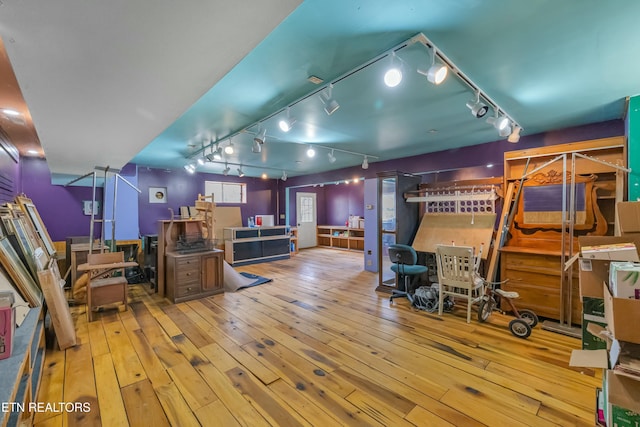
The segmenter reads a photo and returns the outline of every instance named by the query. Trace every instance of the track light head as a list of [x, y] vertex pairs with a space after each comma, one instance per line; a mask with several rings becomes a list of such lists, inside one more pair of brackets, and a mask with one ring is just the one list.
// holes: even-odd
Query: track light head
[[309, 147], [306, 152], [306, 154], [309, 158], [313, 158], [315, 156], [316, 152], [314, 148], [313, 147]]
[[194, 174], [196, 170], [196, 166], [193, 164], [188, 164], [184, 166], [184, 167], [187, 172], [191, 174]]
[[224, 148], [224, 152], [229, 155], [234, 153], [234, 148], [232, 143], [230, 142], [229, 141], [229, 145]]
[[402, 71], [400, 67], [401, 64], [396, 64], [396, 55], [394, 50], [390, 56], [391, 60], [391, 64], [389, 69], [385, 72], [384, 77], [384, 83], [389, 87], [394, 87], [398, 86], [401, 82], [403, 77]]
[[286, 171], [283, 171], [283, 173], [281, 179], [282, 181], [286, 181], [288, 177], [287, 176]]
[[244, 177], [245, 175], [245, 174], [242, 169], [242, 167], [238, 167], [240, 168], [237, 168], [238, 176], [240, 177]]
[[487, 123], [488, 123], [494, 126], [494, 128], [498, 130], [498, 131], [502, 131], [509, 125], [509, 121], [507, 117], [499, 115], [497, 111], [496, 110], [496, 115], [487, 119]]
[[506, 124], [508, 125], [501, 129], [499, 129], [499, 134], [501, 137], [505, 137], [509, 136], [512, 132], [512, 129], [510, 124]]
[[257, 134], [254, 138], [254, 142], [261, 144], [265, 144], [264, 143], [266, 139], [266, 129], [263, 129], [262, 131]]
[[258, 142], [258, 141], [255, 137], [254, 139], [252, 148], [252, 152], [255, 153], [261, 153], [262, 147], [262, 143]]
[[327, 155], [330, 163], [335, 163], [336, 159], [337, 160], [334, 154], [334, 150], [332, 149]]
[[340, 106], [336, 100], [332, 98], [332, 85], [329, 85], [327, 89], [320, 94], [320, 99], [324, 106], [324, 110], [328, 115], [332, 115]]
[[520, 133], [522, 129], [520, 126], [516, 125], [515, 124], [511, 133], [508, 137], [508, 142], [512, 143], [516, 143], [519, 142], [520, 138]]
[[368, 169], [369, 165], [368, 161], [368, 157], [366, 156], [365, 155], [362, 163], [362, 169]]
[[216, 160], [221, 160], [222, 158], [222, 149], [219, 145], [214, 152], [212, 154], [213, 159]]
[[225, 165], [225, 169], [223, 171], [223, 175], [226, 176], [227, 176], [230, 171], [230, 167], [229, 167], [226, 162]]
[[474, 100], [472, 100], [466, 103], [466, 106], [470, 109], [473, 116], [477, 118], [481, 118], [485, 116], [489, 110], [489, 107], [481, 101], [480, 102], [479, 96]]

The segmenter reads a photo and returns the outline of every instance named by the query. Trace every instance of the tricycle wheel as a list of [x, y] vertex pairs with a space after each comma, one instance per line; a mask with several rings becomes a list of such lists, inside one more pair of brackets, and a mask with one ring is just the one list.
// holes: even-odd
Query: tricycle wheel
[[509, 328], [513, 335], [520, 338], [528, 338], [532, 331], [531, 327], [525, 320], [519, 319], [513, 319], [509, 324]]
[[478, 321], [482, 323], [486, 321], [490, 316], [492, 312], [493, 308], [493, 303], [494, 302], [489, 299], [482, 299], [479, 305], [478, 310]]
[[523, 310], [519, 310], [520, 318], [527, 322], [531, 328], [533, 328], [537, 325], [539, 321], [537, 316], [533, 311], [526, 309], [521, 309]]

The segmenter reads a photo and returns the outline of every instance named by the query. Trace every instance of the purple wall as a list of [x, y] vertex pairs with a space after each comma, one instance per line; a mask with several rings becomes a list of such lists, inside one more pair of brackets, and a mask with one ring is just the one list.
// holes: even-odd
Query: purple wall
[[[204, 194], [204, 181], [243, 182], [247, 184], [247, 204], [225, 204], [220, 206], [240, 206], [243, 224], [246, 225], [247, 217], [261, 214], [276, 215], [278, 201], [277, 180], [265, 180], [258, 178], [242, 178], [226, 177], [222, 175], [200, 173], [190, 174], [181, 169], [175, 170], [156, 169], [144, 167], [138, 167], [138, 182], [141, 193], [139, 200], [140, 234], [157, 234], [158, 230], [157, 221], [170, 219], [170, 213], [168, 208], [172, 208], [175, 214], [179, 215], [179, 206], [193, 206], [198, 194]], [[167, 187], [167, 204], [151, 204], [148, 200], [149, 187]]]
[[83, 201], [92, 199], [92, 189], [88, 187], [68, 187], [52, 185], [50, 171], [45, 160], [25, 157], [21, 159], [21, 171], [22, 191], [28, 197], [32, 199], [53, 241], [63, 241], [69, 236], [89, 236], [90, 224], [90, 216], [83, 215]]
[[[522, 136], [519, 143], [513, 144], [503, 140], [462, 148], [380, 162], [370, 162], [368, 170], [364, 170], [359, 166], [310, 175], [289, 178], [285, 186], [297, 186], [296, 191], [311, 191], [312, 187], [299, 187], [316, 183], [350, 179], [354, 176], [363, 176], [367, 179], [376, 177], [378, 172], [395, 170], [422, 175], [422, 182], [446, 182], [455, 180], [503, 176], [504, 152], [561, 144], [565, 143], [625, 135], [625, 123], [621, 119], [532, 135]], [[295, 216], [295, 196], [289, 198], [289, 211], [294, 225]], [[351, 199], [349, 208], [365, 204], [361, 195], [359, 201]], [[337, 221], [334, 225], [343, 224], [344, 220], [339, 221], [338, 215], [334, 217], [326, 217], [327, 221]], [[283, 185], [281, 200], [285, 200]], [[493, 164], [492, 168], [487, 168], [486, 164]], [[343, 183], [335, 187], [346, 187]], [[318, 204], [320, 217], [320, 204]]]
[[[504, 152], [585, 140], [624, 135], [625, 129], [622, 119], [522, 137], [518, 144], [511, 144], [505, 141], [497, 141], [475, 146], [382, 162], [372, 162], [367, 170], [355, 167], [318, 174], [291, 178], [285, 183], [278, 180], [264, 180], [257, 178], [242, 179], [213, 174], [188, 174], [182, 170], [166, 170], [138, 167], [138, 185], [142, 193], [138, 198], [140, 234], [157, 234], [157, 220], [170, 218], [167, 207], [171, 207], [177, 212], [180, 205], [192, 205], [198, 193], [204, 193], [204, 180], [211, 180], [247, 183], [248, 203], [240, 206], [244, 224], [247, 217], [259, 214], [276, 214], [285, 212], [284, 188], [292, 186], [289, 202], [290, 223], [295, 225], [295, 192], [302, 191], [317, 193], [318, 223], [342, 224], [350, 214], [363, 216], [364, 192], [362, 184], [354, 185], [329, 185], [322, 187], [298, 187], [321, 182], [328, 182], [360, 176], [375, 178], [378, 172], [393, 170], [415, 173], [452, 170], [448, 172], [423, 174], [423, 182], [444, 181], [502, 175]], [[90, 218], [82, 213], [82, 200], [91, 200], [91, 188], [55, 186], [51, 184], [50, 173], [45, 160], [32, 158], [22, 158], [18, 166], [5, 151], [0, 150], [0, 173], [15, 179], [15, 193], [23, 192], [34, 201], [53, 240], [60, 241], [69, 236], [88, 235]], [[148, 204], [148, 187], [167, 187], [168, 204]], [[129, 165], [122, 170], [122, 176], [135, 175], [135, 166]], [[484, 166], [492, 162], [494, 167], [490, 169]]]

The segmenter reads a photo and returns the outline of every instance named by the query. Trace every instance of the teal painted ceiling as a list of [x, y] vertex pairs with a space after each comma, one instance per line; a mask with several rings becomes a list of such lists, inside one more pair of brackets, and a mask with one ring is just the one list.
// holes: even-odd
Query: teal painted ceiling
[[[163, 168], [180, 168], [232, 143], [236, 150], [219, 161], [196, 166], [199, 172], [221, 173], [227, 162], [234, 174], [240, 164], [248, 175], [279, 178], [284, 170], [289, 177], [360, 165], [367, 154], [369, 163], [505, 139], [485, 120], [473, 117], [465, 104], [475, 96], [472, 89], [453, 73], [438, 87], [416, 71], [430, 66], [432, 51], [425, 43], [404, 44], [412, 37], [422, 33], [453, 66], [523, 128], [524, 135], [624, 117], [625, 98], [640, 93], [640, 38], [636, 29], [640, 15], [640, 2], [633, 0], [454, 0], [306, 0], [294, 9], [247, 53], [236, 59], [220, 77], [201, 75], [179, 83], [199, 95], [177, 114], [155, 121], [143, 148], [129, 160], [140, 165]], [[205, 63], [230, 62], [226, 53], [183, 42], [179, 66], [188, 69]], [[392, 89], [383, 84], [383, 74], [390, 64], [392, 51], [403, 72], [403, 81]], [[341, 107], [328, 116], [320, 97], [332, 83], [332, 95]], [[266, 130], [266, 139], [259, 154], [252, 152], [253, 137]], [[279, 130], [278, 121], [288, 115], [296, 121], [290, 133]], [[250, 30], [251, 21], [238, 20], [225, 23], [236, 31]], [[171, 98], [159, 96], [151, 104], [172, 103]], [[317, 149], [315, 158], [307, 157], [306, 152], [311, 145]], [[319, 85], [307, 81], [311, 75], [323, 79]], [[193, 36], [205, 37], [208, 30], [199, 28]], [[327, 157], [332, 148], [337, 161], [331, 163]]]

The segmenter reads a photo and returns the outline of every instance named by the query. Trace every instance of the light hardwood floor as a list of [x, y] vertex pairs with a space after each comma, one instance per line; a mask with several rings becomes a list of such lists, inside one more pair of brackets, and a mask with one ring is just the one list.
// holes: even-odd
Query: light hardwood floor
[[363, 271], [362, 253], [310, 248], [292, 259], [242, 267], [238, 269], [271, 278], [274, 282], [240, 291], [175, 305], [147, 293], [138, 285], [131, 286], [129, 311], [107, 310], [88, 324], [84, 306], [73, 308], [79, 345], [66, 351], [48, 350], [38, 402], [87, 402], [90, 412], [36, 413], [35, 426], [219, 426], [369, 425], [376, 426], [500, 426], [593, 425], [596, 386], [600, 385], [600, 372], [568, 368], [570, 351], [581, 346], [578, 340], [536, 328], [527, 341], [513, 337], [506, 326], [511, 318], [495, 312], [484, 325], [477, 322], [475, 314], [467, 325], [463, 305], [441, 317], [412, 309], [404, 299], [390, 306], [387, 294], [376, 293], [377, 275]]

